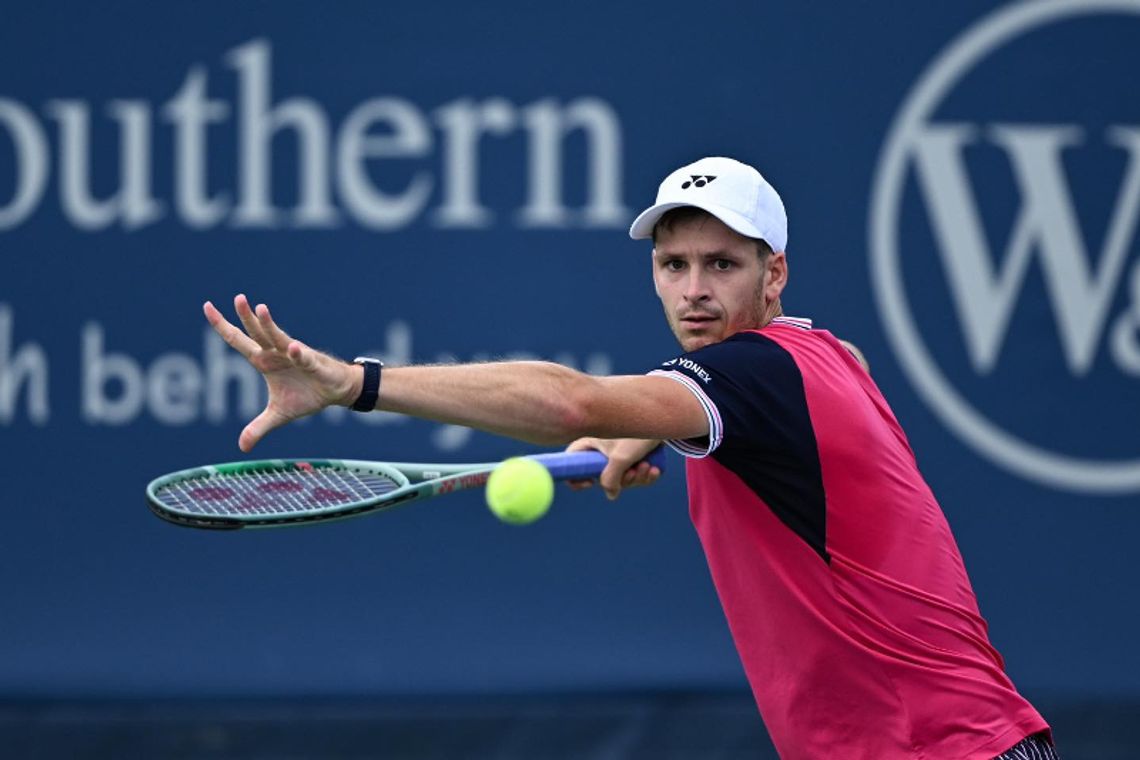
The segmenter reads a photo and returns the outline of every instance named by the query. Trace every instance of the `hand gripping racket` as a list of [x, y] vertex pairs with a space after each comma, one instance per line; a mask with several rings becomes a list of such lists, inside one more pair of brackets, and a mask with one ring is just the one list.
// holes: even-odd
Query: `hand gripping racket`
[[[159, 517], [180, 525], [208, 529], [231, 529], [285, 526], [349, 518], [448, 493], [484, 486], [491, 473], [501, 463], [465, 464], [426, 464], [378, 462], [351, 460], [310, 460], [290, 459], [239, 462], [206, 466], [171, 473], [151, 481], [146, 490], [149, 506]], [[589, 479], [598, 477], [608, 461], [599, 451], [544, 453], [529, 457], [545, 465], [555, 480]], [[645, 459], [653, 465], [664, 470], [665, 451], [661, 446]]]

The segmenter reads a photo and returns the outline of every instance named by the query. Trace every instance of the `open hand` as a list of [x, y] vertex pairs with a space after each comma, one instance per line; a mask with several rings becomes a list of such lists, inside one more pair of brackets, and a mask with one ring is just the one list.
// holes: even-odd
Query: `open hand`
[[318, 351], [291, 337], [275, 324], [266, 305], [260, 303], [254, 311], [244, 295], [238, 294], [234, 300], [235, 310], [245, 331], [228, 322], [211, 302], [206, 302], [203, 307], [207, 321], [225, 342], [244, 356], [265, 378], [269, 392], [268, 402], [264, 410], [245, 427], [239, 438], [239, 448], [247, 453], [268, 432], [293, 420], [313, 414], [330, 405], [350, 405], [357, 396], [363, 373], [351, 365]]

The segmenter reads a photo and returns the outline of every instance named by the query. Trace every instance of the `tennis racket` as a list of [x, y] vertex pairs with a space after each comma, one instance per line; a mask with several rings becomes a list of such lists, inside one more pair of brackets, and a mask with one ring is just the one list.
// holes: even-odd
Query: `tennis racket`
[[[311, 460], [291, 459], [237, 462], [200, 467], [167, 474], [148, 483], [146, 493], [149, 506], [161, 518], [180, 525], [206, 529], [231, 529], [283, 526], [346, 519], [453, 492], [484, 486], [499, 462], [478, 464], [427, 464], [379, 462], [352, 460]], [[555, 480], [591, 479], [598, 477], [609, 460], [597, 451], [544, 453], [529, 457], [545, 465]], [[659, 447], [646, 458], [652, 465], [664, 469], [664, 449]]]

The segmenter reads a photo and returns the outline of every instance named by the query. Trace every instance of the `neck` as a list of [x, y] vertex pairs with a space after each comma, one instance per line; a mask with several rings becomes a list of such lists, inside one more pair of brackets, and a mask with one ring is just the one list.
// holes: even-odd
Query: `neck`
[[766, 327], [775, 317], [783, 316], [782, 305], [778, 298], [773, 301], [766, 304], [762, 312], [759, 327]]

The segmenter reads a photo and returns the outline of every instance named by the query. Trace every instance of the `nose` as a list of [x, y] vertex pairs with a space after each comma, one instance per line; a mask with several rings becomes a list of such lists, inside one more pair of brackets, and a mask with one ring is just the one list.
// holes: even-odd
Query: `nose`
[[690, 269], [689, 275], [683, 295], [686, 301], [693, 303], [703, 302], [708, 300], [710, 296], [704, 279], [702, 273], [698, 267], [694, 267]]

